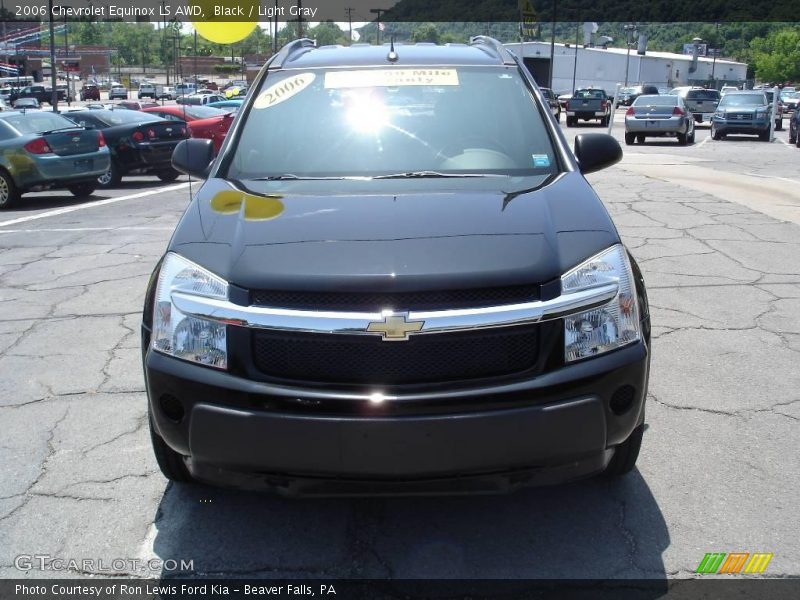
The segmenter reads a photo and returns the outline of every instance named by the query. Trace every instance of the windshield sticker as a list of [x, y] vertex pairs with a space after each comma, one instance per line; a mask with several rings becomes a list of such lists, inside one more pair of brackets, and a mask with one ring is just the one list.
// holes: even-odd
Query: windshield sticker
[[306, 88], [314, 81], [316, 77], [314, 73], [302, 73], [283, 80], [262, 91], [256, 99], [253, 106], [254, 109], [264, 109], [272, 107], [290, 98]]
[[548, 156], [544, 155], [534, 154], [532, 157], [534, 167], [539, 168], [545, 168], [550, 166], [550, 161]]
[[340, 71], [332, 71], [325, 74], [324, 88], [331, 89], [377, 87], [422, 86], [459, 86], [458, 74], [455, 69], [376, 69], [374, 70]]

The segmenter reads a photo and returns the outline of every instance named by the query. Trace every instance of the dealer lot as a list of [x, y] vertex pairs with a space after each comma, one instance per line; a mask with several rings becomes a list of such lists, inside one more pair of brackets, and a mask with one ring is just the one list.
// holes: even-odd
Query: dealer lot
[[[139, 343], [140, 312], [147, 279], [187, 201], [187, 177], [166, 185], [149, 178], [135, 178], [85, 204], [62, 192], [30, 195], [17, 209], [0, 214], [0, 462], [0, 577], [19, 577], [20, 554], [95, 561], [91, 568], [71, 571], [74, 576], [98, 571], [98, 560], [108, 567], [114, 558], [129, 560], [123, 571], [139, 576], [159, 575], [131, 560], [191, 560], [196, 574], [303, 577], [690, 577], [706, 552], [773, 552], [765, 576], [800, 575], [800, 525], [795, 515], [800, 486], [796, 456], [800, 441], [800, 196], [800, 151], [787, 145], [785, 130], [770, 144], [747, 138], [714, 142], [702, 126], [692, 147], [662, 139], [626, 148], [622, 164], [589, 176], [642, 268], [650, 296], [654, 336], [647, 428], [637, 471], [617, 483], [596, 479], [554, 488], [525, 490], [508, 496], [374, 499], [295, 500], [195, 486], [167, 485], [154, 463], [148, 435]], [[606, 130], [592, 125], [565, 130], [567, 136]], [[31, 570], [27, 576], [56, 576], [63, 572]], [[620, 113], [613, 134], [622, 139]]]

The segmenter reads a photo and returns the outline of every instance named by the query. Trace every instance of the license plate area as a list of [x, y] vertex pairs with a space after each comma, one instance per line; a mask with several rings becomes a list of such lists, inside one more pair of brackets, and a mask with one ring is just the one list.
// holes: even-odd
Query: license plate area
[[93, 167], [93, 159], [79, 159], [74, 161], [74, 168], [84, 170], [91, 170]]

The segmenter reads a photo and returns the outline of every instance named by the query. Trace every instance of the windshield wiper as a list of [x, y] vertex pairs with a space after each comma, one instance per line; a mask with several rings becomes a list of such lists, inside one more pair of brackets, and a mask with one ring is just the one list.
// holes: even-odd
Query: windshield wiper
[[472, 178], [495, 177], [507, 177], [506, 175], [498, 174], [470, 173], [445, 173], [427, 170], [425, 171], [414, 171], [408, 172], [374, 176], [373, 179], [389, 179], [412, 178]]
[[281, 174], [283, 175], [268, 176], [264, 177], [250, 178], [251, 181], [272, 181], [295, 180], [337, 180], [352, 179], [354, 178], [339, 176], [300, 176], [293, 174]]
[[39, 135], [46, 135], [58, 132], [70, 130], [83, 129], [78, 125], [74, 125], [74, 126], [58, 128], [56, 129], [40, 132], [39, 131]]

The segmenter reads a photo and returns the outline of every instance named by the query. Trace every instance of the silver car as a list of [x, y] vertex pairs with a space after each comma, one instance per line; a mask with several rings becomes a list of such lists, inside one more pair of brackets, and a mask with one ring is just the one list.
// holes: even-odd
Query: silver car
[[636, 141], [643, 144], [647, 137], [676, 137], [679, 144], [694, 143], [695, 135], [694, 120], [683, 99], [678, 95], [644, 95], [638, 97], [626, 112], [625, 119], [625, 143], [631, 145]]

